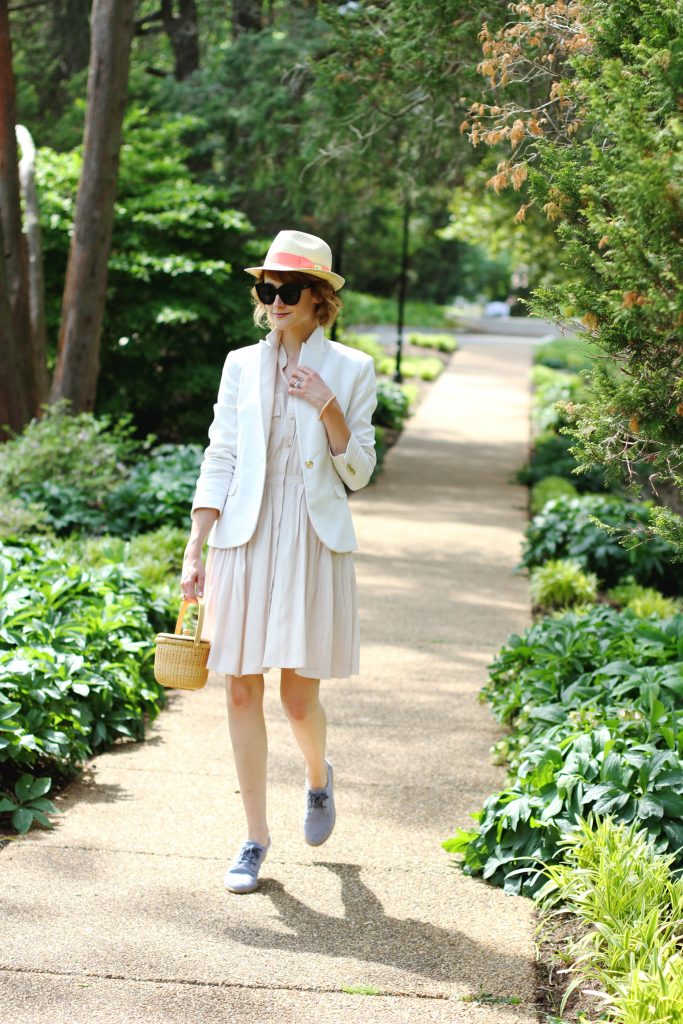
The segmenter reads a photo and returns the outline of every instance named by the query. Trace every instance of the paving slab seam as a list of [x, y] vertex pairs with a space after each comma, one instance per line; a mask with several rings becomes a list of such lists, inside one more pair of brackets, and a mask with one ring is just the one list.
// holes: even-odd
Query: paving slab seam
[[[181, 985], [195, 988], [309, 993], [314, 994], [349, 994], [344, 988], [332, 986], [325, 987], [320, 986], [274, 985], [254, 983], [196, 980], [171, 977], [144, 977], [132, 975], [84, 971], [59, 971], [25, 967], [14, 968], [0, 965], [0, 974], [23, 974], [63, 978], [91, 978], [101, 980], [132, 982], [139, 984], [160, 984]], [[393, 989], [381, 989], [375, 994], [382, 997], [429, 1000], [444, 1002], [463, 1002], [469, 1004], [491, 1005], [494, 1000], [483, 1000], [467, 993], [460, 994], [450, 993], [431, 993]], [[511, 1005], [518, 1009], [537, 1009], [534, 1003], [521, 1001]], [[497, 997], [494, 1002], [508, 1005], [504, 997]]]
[[[109, 846], [92, 846], [50, 843], [50, 850], [81, 850], [107, 854], [114, 854], [121, 853], [133, 856], [143, 856], [175, 859], [179, 858], [194, 861], [211, 862], [219, 864], [225, 864], [225, 855], [216, 856], [193, 854], [185, 854], [172, 850], [165, 852], [153, 850], [126, 849]], [[330, 863], [329, 859], [317, 861], [302, 860], [289, 856], [281, 858], [269, 852], [268, 859], [269, 864], [278, 864], [304, 868], [314, 866], [323, 866]], [[409, 865], [402, 867], [394, 865], [384, 866], [379, 864], [365, 865], [365, 869], [375, 874], [414, 874], [414, 865]], [[444, 852], [444, 862], [442, 866], [447, 874], [453, 874], [457, 867]], [[471, 879], [472, 884], [481, 884], [477, 879]], [[357, 865], [349, 863], [349, 867]]]

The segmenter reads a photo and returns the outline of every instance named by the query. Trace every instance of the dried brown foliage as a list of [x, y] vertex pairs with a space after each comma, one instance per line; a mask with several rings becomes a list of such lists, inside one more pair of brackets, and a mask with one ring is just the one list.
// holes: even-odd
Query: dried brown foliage
[[[590, 50], [591, 42], [582, 20], [584, 5], [577, 2], [558, 2], [553, 4], [513, 3], [508, 5], [516, 20], [493, 34], [485, 22], [479, 35], [484, 56], [476, 69], [488, 79], [493, 94], [517, 87], [516, 92], [543, 93], [543, 100], [526, 107], [516, 100], [494, 103], [474, 103], [460, 129], [475, 146], [481, 143], [491, 146], [509, 141], [513, 154], [497, 164], [497, 172], [485, 183], [498, 193], [509, 185], [518, 191], [527, 176], [529, 161], [533, 159], [533, 143], [542, 136], [568, 144], [580, 126], [582, 112], [573, 95], [569, 57]], [[550, 219], [559, 219], [562, 210], [549, 204], [545, 211]], [[521, 206], [515, 218], [520, 223], [531, 203]]]

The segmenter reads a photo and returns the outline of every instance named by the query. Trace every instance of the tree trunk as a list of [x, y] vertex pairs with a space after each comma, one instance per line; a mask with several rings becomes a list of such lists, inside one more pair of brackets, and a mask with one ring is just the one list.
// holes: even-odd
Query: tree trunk
[[175, 59], [175, 79], [181, 81], [188, 77], [191, 73], [198, 69], [200, 60], [196, 4], [194, 0], [179, 0], [179, 14], [173, 14], [173, 0], [161, 0], [161, 12], [164, 29], [171, 43]]
[[28, 289], [28, 269], [26, 241], [22, 233], [18, 158], [15, 130], [16, 107], [7, 0], [0, 0], [0, 238], [3, 242], [0, 258], [3, 264], [0, 273], [0, 377], [4, 383], [0, 387], [0, 437], [8, 436], [4, 426], [20, 431], [37, 409], [38, 403], [31, 359]]
[[250, 31], [260, 31], [263, 26], [263, 0], [233, 0], [232, 7], [232, 35], [234, 40], [241, 32]]
[[22, 153], [19, 165], [20, 183], [25, 205], [25, 235], [27, 244], [30, 338], [30, 352], [38, 402], [42, 404], [48, 400], [48, 389], [46, 329], [42, 244], [38, 200], [35, 182], [35, 147], [30, 133], [24, 126], [16, 125], [16, 137]]
[[94, 0], [91, 22], [91, 54], [88, 81], [87, 111], [83, 150], [83, 162], [76, 203], [73, 234], [68, 259], [55, 373], [51, 391], [51, 402], [65, 397], [71, 400], [73, 411], [91, 411], [94, 407], [99, 366], [99, 348], [106, 293], [106, 288], [123, 119], [127, 89], [131, 45], [134, 23], [135, 0]]

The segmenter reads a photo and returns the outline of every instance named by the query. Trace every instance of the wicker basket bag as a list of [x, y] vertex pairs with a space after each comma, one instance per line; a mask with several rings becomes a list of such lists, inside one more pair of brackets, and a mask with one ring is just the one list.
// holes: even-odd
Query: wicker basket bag
[[[174, 633], [160, 633], [156, 635], [156, 644], [154, 666], [155, 680], [162, 685], [169, 687], [192, 690], [202, 688], [206, 683], [208, 676], [206, 665], [210, 649], [210, 642], [201, 639], [204, 608], [202, 599], [186, 599], [182, 601]], [[192, 603], [198, 603], [198, 616], [194, 635], [181, 633], [183, 620], [187, 609]]]

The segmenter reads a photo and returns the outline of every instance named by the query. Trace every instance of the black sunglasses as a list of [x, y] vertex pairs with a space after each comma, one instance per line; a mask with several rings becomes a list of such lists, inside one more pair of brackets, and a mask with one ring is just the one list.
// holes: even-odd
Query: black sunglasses
[[302, 290], [312, 287], [312, 284], [287, 283], [283, 284], [278, 287], [269, 282], [257, 282], [254, 287], [261, 302], [265, 305], [269, 305], [273, 304], [277, 295], [280, 295], [282, 301], [285, 305], [292, 306], [296, 305], [300, 300]]

